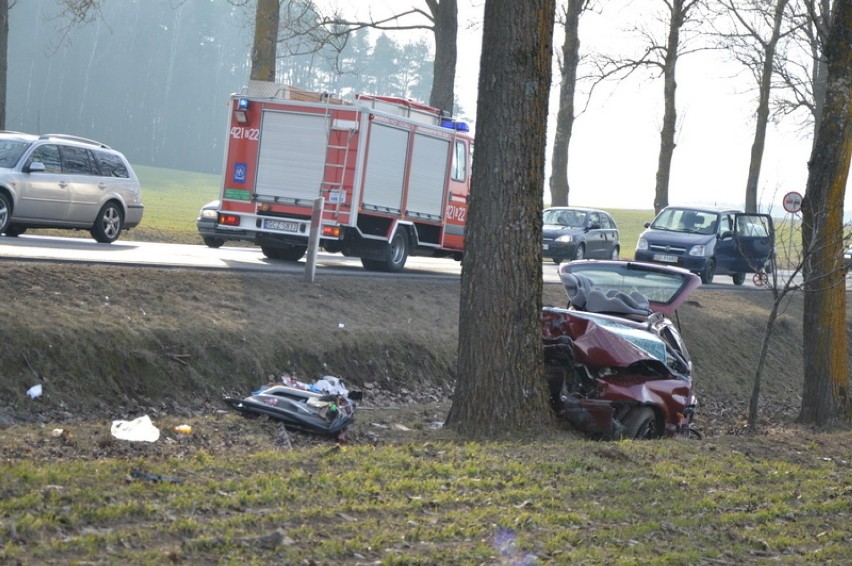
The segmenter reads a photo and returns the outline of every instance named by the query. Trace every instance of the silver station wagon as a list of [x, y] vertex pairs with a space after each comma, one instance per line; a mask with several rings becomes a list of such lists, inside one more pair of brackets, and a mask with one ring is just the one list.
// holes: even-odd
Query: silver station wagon
[[140, 183], [124, 155], [99, 142], [69, 135], [51, 134], [39, 136], [13, 132], [0, 132], [0, 233], [13, 237], [21, 234], [29, 228], [87, 229], [98, 243], [110, 243], [118, 239], [123, 229], [133, 228], [141, 222], [143, 211]]

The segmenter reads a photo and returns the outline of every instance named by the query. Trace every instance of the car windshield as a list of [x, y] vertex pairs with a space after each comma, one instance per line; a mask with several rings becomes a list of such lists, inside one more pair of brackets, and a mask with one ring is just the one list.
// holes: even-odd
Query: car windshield
[[671, 208], [663, 211], [659, 214], [650, 227], [654, 229], [709, 235], [716, 232], [718, 225], [718, 213], [707, 211]]
[[1, 142], [0, 143], [0, 167], [9, 168], [14, 167], [26, 149], [30, 144], [30, 142], [11, 140], [6, 140]]
[[546, 209], [543, 214], [543, 223], [547, 225], [556, 225], [574, 227], [580, 227], [584, 226], [586, 217], [586, 211], [565, 209]]
[[633, 296], [637, 293], [647, 299], [651, 304], [651, 310], [666, 313], [676, 309], [698, 284], [697, 277], [683, 270], [665, 266], [654, 266], [637, 262], [575, 261], [562, 264], [559, 271], [563, 283], [569, 280], [566, 276], [583, 276], [589, 281], [591, 288], [597, 288], [606, 293], [614, 293], [618, 292]]

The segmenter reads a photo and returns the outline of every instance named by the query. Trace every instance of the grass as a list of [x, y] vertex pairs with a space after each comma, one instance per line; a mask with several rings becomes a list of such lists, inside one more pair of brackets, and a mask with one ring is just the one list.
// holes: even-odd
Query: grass
[[[849, 433], [833, 438], [790, 440], [784, 449], [761, 448], [772, 439], [598, 443], [570, 438], [523, 442], [462, 443], [445, 440], [414, 444], [338, 447], [324, 445], [286, 450], [262, 450], [236, 458], [200, 449], [192, 455], [191, 436], [182, 458], [159, 458], [156, 448], [139, 447], [137, 459], [103, 459], [93, 462], [4, 460], [0, 467], [1, 562], [191, 563], [444, 564], [553, 564], [842, 563], [848, 559], [852, 489], [848, 462]], [[133, 468], [179, 480], [156, 482], [128, 479]], [[196, 435], [236, 417], [227, 414], [197, 427]]]
[[[143, 222], [137, 227], [124, 233], [122, 239], [133, 241], [154, 241], [184, 244], [198, 244], [200, 241], [195, 224], [199, 209], [206, 203], [219, 197], [221, 178], [216, 175], [137, 165], [133, 167], [143, 187], [143, 200], [145, 207]], [[619, 228], [621, 244], [621, 258], [632, 259], [638, 237], [644, 229], [644, 224], [654, 219], [653, 209], [618, 209], [604, 206], [600, 207], [612, 214]], [[782, 266], [788, 263], [787, 257], [796, 258], [799, 239], [797, 227], [776, 219], [778, 251]], [[82, 231], [41, 230], [36, 233], [64, 236], [75, 235], [88, 238], [88, 232]], [[233, 243], [230, 245], [249, 245], [242, 243]]]
[[[177, 243], [199, 243], [195, 222], [200, 207], [219, 196], [220, 178], [216, 175], [189, 172], [145, 166], [133, 166], [143, 186], [143, 201], [145, 205], [144, 219], [141, 225], [121, 237], [130, 240], [153, 240]], [[619, 226], [622, 244], [621, 254], [623, 258], [632, 257], [639, 234], [644, 230], [644, 223], [652, 220], [654, 216], [653, 209], [646, 210], [608, 209]]]
[[129, 240], [158, 241], [173, 243], [197, 244], [200, 240], [197, 233], [196, 220], [199, 210], [203, 205], [219, 196], [220, 177], [215, 175], [144, 166], [133, 166], [143, 188], [143, 200], [145, 207], [143, 222], [136, 228], [127, 232], [121, 237]]

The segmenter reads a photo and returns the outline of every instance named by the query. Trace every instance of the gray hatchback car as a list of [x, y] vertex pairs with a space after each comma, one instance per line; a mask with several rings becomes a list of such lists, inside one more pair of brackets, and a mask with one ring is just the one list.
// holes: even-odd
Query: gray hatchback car
[[587, 259], [618, 259], [620, 251], [619, 231], [614, 219], [606, 212], [600, 210], [568, 207], [552, 207], [543, 210], [543, 257], [552, 259], [557, 264], [563, 261]]
[[51, 134], [39, 136], [14, 132], [0, 132], [0, 233], [10, 236], [17, 236], [29, 228], [87, 229], [98, 243], [110, 243], [118, 239], [123, 229], [133, 228], [141, 222], [143, 211], [140, 182], [123, 154], [99, 142], [74, 136]]

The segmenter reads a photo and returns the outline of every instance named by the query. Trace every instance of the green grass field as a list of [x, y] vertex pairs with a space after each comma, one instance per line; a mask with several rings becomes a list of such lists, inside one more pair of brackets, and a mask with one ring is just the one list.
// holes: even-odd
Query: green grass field
[[[143, 200], [145, 207], [144, 219], [140, 226], [121, 237], [131, 240], [153, 240], [180, 243], [199, 243], [195, 223], [200, 206], [219, 197], [220, 177], [215, 175], [144, 166], [133, 166], [143, 186]], [[634, 210], [605, 208], [615, 219], [620, 228], [623, 258], [632, 257], [636, 242], [645, 222], [652, 220], [654, 216], [653, 210]]]
[[[195, 224], [200, 206], [219, 197], [220, 177], [216, 175], [144, 166], [133, 166], [143, 186], [144, 217], [142, 225], [125, 233], [121, 238], [129, 240], [193, 244], [200, 243]], [[653, 209], [626, 209], [610, 208], [604, 205], [595, 205], [611, 213], [618, 225], [620, 232], [622, 259], [632, 259], [638, 237], [644, 229], [644, 224], [654, 219]], [[778, 252], [783, 264], [784, 258], [795, 257], [799, 239], [798, 226], [791, 227], [789, 223], [776, 220]], [[81, 237], [89, 237], [86, 233], [80, 232]]]
[[195, 223], [199, 210], [203, 205], [219, 196], [220, 177], [216, 175], [144, 166], [133, 166], [141, 183], [143, 191], [143, 201], [145, 208], [143, 220], [139, 227], [129, 231], [121, 237], [129, 240], [160, 241], [175, 243], [200, 243]]

